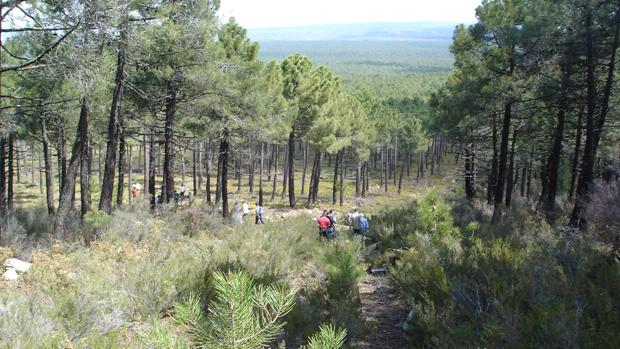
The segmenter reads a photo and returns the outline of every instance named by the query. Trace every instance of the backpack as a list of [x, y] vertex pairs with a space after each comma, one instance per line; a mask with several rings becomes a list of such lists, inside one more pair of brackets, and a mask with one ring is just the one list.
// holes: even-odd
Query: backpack
[[322, 216], [318, 218], [317, 222], [318, 224], [320, 229], [325, 230], [326, 230], [330, 227], [331, 223], [331, 222], [328, 217], [324, 216]]
[[368, 230], [369, 226], [368, 220], [364, 217], [361, 217], [360, 219], [360, 223], [362, 230]]

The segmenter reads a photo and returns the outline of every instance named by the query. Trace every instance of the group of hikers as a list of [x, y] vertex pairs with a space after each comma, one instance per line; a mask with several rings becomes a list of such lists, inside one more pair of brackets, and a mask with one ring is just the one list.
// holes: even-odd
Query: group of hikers
[[[336, 228], [337, 222], [336, 212], [332, 209], [324, 210], [317, 220], [320, 239], [333, 239], [337, 234]], [[367, 234], [369, 227], [368, 221], [364, 214], [360, 213], [358, 208], [354, 208], [352, 212], [348, 214], [346, 218], [355, 236], [364, 236]], [[240, 204], [237, 200], [234, 204], [233, 209], [233, 214], [241, 217], [242, 222], [246, 223], [249, 221], [250, 211], [249, 205], [245, 200]], [[263, 206], [258, 202], [256, 202], [255, 209], [255, 224], [265, 224]], [[179, 191], [174, 191], [174, 199], [176, 204], [180, 204], [188, 195], [186, 188], [182, 182]], [[137, 197], [141, 188], [140, 185], [134, 182], [131, 186], [130, 190], [133, 197]], [[156, 205], [162, 204], [162, 200], [159, 194], [156, 199]]]
[[[246, 201], [242, 201], [241, 206], [237, 200], [233, 207], [233, 217], [237, 213], [241, 213], [242, 222], [247, 223], [249, 219], [250, 210], [249, 205]], [[263, 216], [264, 210], [263, 206], [258, 202], [256, 202], [255, 211], [255, 224], [265, 224]]]
[[[332, 239], [337, 235], [336, 226], [337, 222], [336, 213], [333, 209], [328, 210], [323, 210], [322, 214], [318, 217], [317, 222], [319, 230], [319, 237], [322, 239]], [[367, 234], [369, 226], [367, 218], [363, 214], [359, 212], [358, 208], [354, 208], [353, 212], [348, 214], [347, 218], [355, 236], [363, 236]]]

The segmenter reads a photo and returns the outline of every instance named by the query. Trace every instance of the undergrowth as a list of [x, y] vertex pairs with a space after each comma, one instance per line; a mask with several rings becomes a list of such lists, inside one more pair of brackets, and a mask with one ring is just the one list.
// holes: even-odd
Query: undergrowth
[[[151, 347], [172, 348], [190, 348], [198, 346], [192, 333], [184, 330], [189, 324], [177, 321], [184, 303], [193, 299], [203, 314], [210, 329], [214, 328], [209, 319], [217, 304], [226, 304], [233, 299], [222, 293], [221, 272], [241, 273], [253, 282], [254, 305], [264, 309], [275, 309], [273, 301], [280, 290], [289, 290], [294, 297], [287, 301], [278, 318], [281, 322], [267, 338], [270, 343], [289, 343], [288, 347], [298, 347], [307, 343], [309, 337], [316, 333], [315, 342], [326, 336], [338, 344], [343, 331], [355, 336], [361, 324], [358, 307], [349, 302], [363, 269], [357, 265], [356, 256], [360, 245], [345, 234], [333, 242], [321, 242], [309, 216], [292, 217], [264, 225], [245, 224], [234, 226], [222, 221], [209, 207], [195, 206], [162, 211], [155, 218], [150, 211], [134, 207], [114, 212], [112, 216], [89, 212], [73, 241], [60, 244], [47, 240], [44, 233], [39, 241], [27, 249], [28, 242], [24, 239], [12, 248], [1, 250], [5, 257], [17, 256], [33, 263], [33, 267], [16, 283], [2, 282], [0, 296], [0, 348], [108, 348], [112, 347], [135, 348]], [[340, 330], [330, 332], [331, 327], [319, 327], [325, 323], [334, 323]], [[210, 331], [211, 345], [217, 337]], [[86, 246], [83, 242], [86, 237], [93, 238]]]

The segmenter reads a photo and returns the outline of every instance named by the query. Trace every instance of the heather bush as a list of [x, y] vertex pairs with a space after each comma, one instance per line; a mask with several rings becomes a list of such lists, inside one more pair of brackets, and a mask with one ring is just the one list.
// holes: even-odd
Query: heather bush
[[[404, 296], [408, 306], [407, 326], [412, 344], [417, 347], [552, 347], [573, 348], [618, 347], [617, 336], [610, 334], [620, 328], [620, 299], [617, 292], [620, 286], [620, 275], [616, 263], [610, 260], [604, 249], [586, 235], [571, 230], [555, 231], [536, 215], [529, 215], [522, 210], [508, 213], [506, 217], [513, 218], [499, 225], [489, 226], [475, 221], [463, 222], [462, 238], [448, 232], [449, 239], [437, 240], [433, 234], [425, 233], [443, 225], [422, 218], [414, 235], [408, 230], [407, 244], [390, 270], [390, 276]], [[415, 216], [421, 219], [420, 214], [446, 222], [451, 222], [445, 215], [437, 214], [445, 211], [440, 202], [434, 201], [435, 214], [421, 202]], [[404, 234], [394, 229], [393, 236]], [[446, 224], [443, 229], [450, 230]]]

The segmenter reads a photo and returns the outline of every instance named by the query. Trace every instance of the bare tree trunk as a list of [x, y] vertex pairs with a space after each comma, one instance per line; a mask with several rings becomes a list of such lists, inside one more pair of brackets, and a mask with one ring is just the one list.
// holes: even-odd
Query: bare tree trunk
[[[80, 155], [80, 203], [81, 217], [82, 217], [91, 210], [90, 180], [91, 176], [91, 167], [92, 155], [88, 129], [89, 127], [89, 121], [87, 116], [83, 121], [82, 127], [79, 128], [80, 136], [80, 140], [82, 144], [82, 151]], [[84, 99], [83, 105], [85, 103], [88, 110], [90, 107], [89, 99]]]
[[121, 28], [121, 38], [118, 44], [117, 51], [117, 64], [114, 90], [108, 125], [107, 140], [107, 146], [104, 173], [101, 188], [101, 193], [99, 205], [100, 210], [110, 214], [112, 210], [112, 201], [115, 173], [117, 144], [122, 101], [124, 93], [125, 79], [126, 79], [125, 70], [126, 56], [125, 45], [127, 38], [127, 32], [125, 28]]
[[34, 186], [35, 184], [35, 153], [39, 153], [34, 149], [34, 146], [32, 146], [31, 149], [31, 185]]
[[[402, 184], [404, 173], [406, 166], [406, 164], [401, 164], [401, 170], [398, 182], [398, 194], [401, 194], [402, 188]], [[408, 157], [408, 154], [405, 155]]]
[[[222, 182], [221, 184], [222, 178], [221, 176], [222, 172], [222, 161], [221, 163], [222, 158], [220, 155], [223, 149], [219, 148], [218, 149], [218, 166], [216, 180], [216, 191], [215, 204], [218, 205], [221, 201], [221, 194]], [[220, 142], [220, 146], [221, 148], [221, 144]]]
[[88, 122], [87, 124], [89, 109], [88, 101], [85, 97], [82, 101], [78, 130], [72, 150], [71, 157], [66, 175], [62, 178], [64, 182], [62, 186], [63, 189], [60, 194], [60, 201], [57, 214], [55, 215], [53, 234], [55, 240], [64, 240], [66, 233], [69, 213], [71, 208], [71, 202], [74, 194], [76, 177], [80, 164], [80, 160], [84, 147], [84, 141], [88, 141], [81, 138], [82, 134], [87, 133]]
[[571, 178], [569, 193], [569, 200], [572, 201], [574, 200], [576, 187], [579, 174], [579, 159], [582, 137], [582, 122], [583, 110], [581, 110], [578, 115], [577, 128], [577, 133], [575, 139], [575, 145], [573, 159], [572, 163]]
[[196, 195], [198, 191], [197, 164], [198, 163], [197, 148], [198, 144], [194, 141], [192, 152], [192, 177], [193, 191], [193, 195]]
[[495, 196], [494, 207], [493, 222], [497, 222], [500, 218], [501, 214], [501, 207], [504, 197], [503, 198], [506, 176], [507, 176], [508, 148], [508, 143], [510, 135], [510, 131], [512, 107], [512, 102], [505, 102], [501, 143], [498, 173], [497, 184]]
[[131, 145], [129, 146], [128, 155], [128, 162], [127, 160], [128, 166], [128, 201], [131, 205], [132, 201], [132, 198], [131, 187], [133, 184], [133, 180], [132, 176], [133, 168], [132, 158], [133, 146]]
[[145, 135], [143, 136], [144, 158], [143, 174], [144, 190], [144, 194], [143, 194], [145, 198], [149, 198], [150, 178], [150, 174], [152, 165], [151, 158], [151, 152], [152, 152], [150, 139], [151, 135], [149, 130], [149, 138]]
[[285, 151], [283, 159], [284, 159], [283, 170], [283, 175], [282, 186], [283, 186], [281, 194], [281, 200], [283, 200], [285, 195], [286, 195], [287, 189], [288, 168], [288, 163], [289, 159], [288, 155], [290, 151], [290, 147], [286, 146], [285, 147]]
[[359, 198], [361, 194], [360, 180], [363, 180], [362, 168], [362, 164], [361, 160], [358, 159], [356, 170], [356, 171], [355, 194], [356, 198]]
[[304, 143], [303, 152], [303, 171], [302, 176], [301, 193], [303, 196], [305, 189], [306, 173], [307, 169], [308, 159], [308, 146], [307, 142]]
[[278, 145], [274, 144], [273, 146], [272, 155], [274, 158], [273, 163], [274, 161], [273, 185], [272, 188], [271, 200], [272, 202], [275, 198], [276, 191], [277, 186], [277, 182], [278, 162]]
[[15, 153], [14, 134], [10, 133], [8, 140], [8, 170], [7, 193], [7, 208], [9, 212], [13, 210], [14, 202], [14, 163]]
[[55, 211], [54, 204], [53, 172], [52, 162], [48, 136], [47, 123], [44, 116], [41, 116], [41, 124], [42, 136], [45, 171], [46, 195], [47, 206], [49, 215], [53, 215]]
[[205, 164], [206, 168], [205, 189], [205, 195], [206, 201], [209, 205], [212, 203], [211, 192], [211, 169], [212, 165], [211, 148], [211, 141], [209, 140], [205, 145]]
[[[64, 177], [66, 176], [67, 168], [66, 140], [66, 136], [64, 126], [64, 120], [59, 120], [57, 127], [58, 127], [57, 134], [57, 148], [58, 166], [59, 170], [58, 173], [59, 183], [58, 181], [59, 188], [59, 192], [62, 192], [62, 186], [64, 183]], [[60, 200], [60, 197], [57, 199]]]
[[7, 139], [3, 137], [0, 140], [0, 219], [2, 227], [5, 221], [4, 220], [8, 213], [6, 195], [6, 191], [7, 177], [6, 173], [7, 151]]
[[166, 89], [165, 118], [164, 147], [163, 181], [165, 184], [165, 190], [162, 190], [162, 201], [168, 203], [175, 198], [174, 169], [174, 128], [176, 120], [177, 96], [178, 89], [177, 82], [177, 78], [178, 72], [175, 64], [173, 62], [170, 66], [174, 72], [172, 77], [167, 83]]
[[465, 146], [465, 190], [467, 199], [471, 200], [476, 196], [475, 185], [476, 180], [475, 159], [475, 145], [469, 145], [469, 144]]
[[513, 183], [514, 177], [514, 162], [515, 148], [517, 132], [516, 134], [516, 127], [513, 132], [513, 136], [510, 155], [509, 165], [507, 177], [508, 176], [506, 187], [506, 200], [505, 205], [510, 208], [512, 196], [512, 191], [514, 187]]
[[294, 180], [294, 162], [295, 156], [294, 158], [295, 151], [294, 153], [295, 147], [295, 133], [293, 129], [289, 135], [288, 146], [288, 179], [289, 191], [288, 189], [289, 195], [289, 205], [292, 209], [296, 207], [295, 187]]
[[341, 152], [339, 162], [340, 160], [340, 178], [339, 183], [340, 181], [339, 192], [339, 205], [342, 207], [344, 203], [344, 177], [346, 170], [346, 168], [344, 162], [344, 148]]
[[155, 182], [156, 174], [156, 168], [155, 164], [156, 158], [156, 153], [159, 157], [158, 150], [156, 151], [153, 131], [152, 128], [149, 132], [149, 140], [148, 138], [149, 146], [149, 152], [148, 150], [149, 158], [148, 187], [144, 190], [148, 190], [149, 196], [149, 201], [152, 209], [156, 208], [156, 180]]
[[124, 175], [125, 169], [125, 158], [127, 150], [126, 149], [125, 133], [124, 128], [122, 116], [119, 119], [119, 147], [118, 170], [117, 197], [117, 206], [120, 208], [123, 204], [124, 189], [125, 185], [124, 181], [125, 177]]
[[222, 137], [220, 144], [220, 154], [222, 166], [221, 175], [221, 185], [222, 207], [222, 214], [224, 218], [228, 217], [229, 213], [228, 196], [228, 168], [229, 146], [229, 133], [228, 129], [224, 129]]
[[340, 152], [342, 151], [338, 151], [336, 160], [335, 162], [333, 179], [332, 198], [332, 204], [336, 204], [337, 196], [337, 192], [338, 176], [340, 163], [339, 158], [340, 160]]
[[384, 156], [381, 156], [385, 158], [384, 162], [383, 160], [384, 171], [383, 169], [384, 175], [384, 192], [388, 193], [388, 185], [389, 181], [388, 176], [388, 164], [389, 158], [387, 155], [387, 144], [384, 151]]

